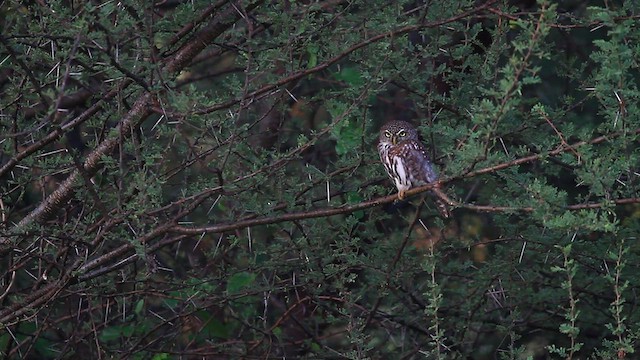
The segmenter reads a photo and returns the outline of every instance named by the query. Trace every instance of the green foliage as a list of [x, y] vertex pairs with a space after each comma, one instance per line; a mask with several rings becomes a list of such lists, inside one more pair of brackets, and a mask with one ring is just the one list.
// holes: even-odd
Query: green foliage
[[[177, 356], [200, 358], [419, 359], [632, 358], [640, 335], [634, 295], [639, 287], [640, 177], [639, 7], [633, 2], [519, 1], [515, 2], [437, 1], [226, 2], [4, 2], [0, 12], [0, 352], [6, 358], [67, 358], [80, 355], [95, 358], [169, 359]], [[391, 202], [396, 190], [383, 172], [376, 149], [379, 126], [394, 118], [415, 123], [441, 175], [441, 189], [455, 202], [453, 220], [439, 219], [430, 192]]]
[[250, 285], [254, 282], [256, 275], [244, 272], [233, 275], [229, 279], [227, 285], [227, 292], [231, 294], [237, 293], [242, 289]]

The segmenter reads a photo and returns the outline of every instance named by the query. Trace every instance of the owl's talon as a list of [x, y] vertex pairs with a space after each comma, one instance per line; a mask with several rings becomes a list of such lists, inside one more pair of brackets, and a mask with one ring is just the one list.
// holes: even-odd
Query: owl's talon
[[406, 191], [402, 190], [398, 192], [398, 200], [403, 200], [405, 196], [405, 192]]

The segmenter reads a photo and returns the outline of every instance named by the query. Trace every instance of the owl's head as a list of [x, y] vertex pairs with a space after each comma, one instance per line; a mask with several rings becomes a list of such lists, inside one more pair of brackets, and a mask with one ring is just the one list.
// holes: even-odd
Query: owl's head
[[408, 140], [418, 140], [418, 132], [416, 128], [411, 124], [407, 122], [403, 121], [396, 121], [398, 120], [388, 122], [382, 126], [380, 130], [379, 139], [380, 143], [390, 143], [394, 145], [398, 144], [400, 142]]

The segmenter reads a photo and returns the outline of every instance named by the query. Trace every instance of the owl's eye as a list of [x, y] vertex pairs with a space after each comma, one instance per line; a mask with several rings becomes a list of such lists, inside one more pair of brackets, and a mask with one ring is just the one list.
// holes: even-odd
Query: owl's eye
[[390, 138], [391, 137], [391, 133], [389, 131], [385, 131], [384, 134], [384, 135], [386, 138]]
[[405, 130], [401, 130], [396, 134], [400, 137], [402, 137], [406, 136], [406, 134]]

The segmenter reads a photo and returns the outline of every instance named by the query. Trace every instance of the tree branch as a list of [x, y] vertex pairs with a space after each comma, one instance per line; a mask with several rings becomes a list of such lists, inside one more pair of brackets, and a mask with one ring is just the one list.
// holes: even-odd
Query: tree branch
[[[317, 209], [243, 220], [205, 226], [193, 227], [177, 225], [177, 218], [165, 225], [137, 239], [138, 242], [148, 244], [153, 239], [170, 233], [177, 235], [149, 245], [148, 251], [153, 252], [163, 247], [182, 240], [185, 236], [201, 235], [205, 233], [219, 233], [242, 229], [255, 226], [275, 224], [285, 222], [347, 214], [393, 202], [397, 200], [396, 194], [369, 200], [354, 204], [331, 208]], [[439, 189], [442, 185], [459, 180], [495, 172], [510, 167], [539, 160], [545, 157], [559, 154], [587, 144], [597, 144], [627, 134], [623, 131], [597, 137], [588, 141], [582, 141], [562, 147], [545, 154], [537, 154], [492, 166], [459, 176], [441, 179], [440, 181], [411, 189], [406, 192], [406, 196], [410, 196], [425, 192], [431, 191], [442, 200], [452, 206], [480, 212], [534, 212], [534, 207], [509, 207], [489, 205], [480, 205], [459, 203], [451, 199]], [[113, 271], [137, 259], [133, 245], [127, 243], [83, 265], [79, 270], [79, 281], [85, 281], [103, 274], [109, 271]], [[613, 203], [617, 205], [640, 203], [640, 198], [634, 197], [603, 202], [568, 205], [567, 210], [576, 210], [600, 208]], [[95, 269], [102, 264], [110, 263], [124, 254], [132, 255], [105, 269]], [[640, 128], [630, 132], [634, 134], [640, 133]]]
[[244, 97], [234, 99], [224, 103], [211, 106], [194, 112], [196, 115], [202, 115], [230, 107], [242, 101], [243, 98], [247, 98], [251, 99], [272, 91], [288, 83], [296, 81], [309, 75], [326, 69], [342, 60], [352, 53], [366, 46], [386, 38], [394, 37], [421, 29], [437, 27], [468, 17], [484, 10], [498, 0], [491, 0], [479, 6], [449, 18], [425, 24], [411, 25], [407, 26], [388, 32], [376, 35], [354, 45], [328, 60], [316, 66], [290, 75], [274, 83], [266, 85], [261, 88], [249, 93]]
[[[188, 43], [183, 46], [172, 58], [167, 59], [164, 71], [172, 73], [176, 73], [188, 65], [191, 60], [215, 39], [235, 23], [240, 17], [233, 7], [229, 7], [224, 11], [220, 12], [215, 18]], [[140, 96], [131, 109], [123, 118], [117, 126], [116, 135], [101, 142], [92, 152], [88, 154], [83, 164], [85, 173], [91, 175], [98, 170], [101, 158], [114, 150], [121, 140], [121, 134], [123, 139], [131, 134], [131, 129], [137, 126], [151, 113], [150, 106], [155, 98], [151, 93], [145, 92]], [[77, 168], [59, 185], [57, 189], [41, 202], [39, 206], [22, 219], [13, 229], [15, 231], [33, 222], [41, 222], [53, 213], [73, 195], [76, 181], [80, 177], [80, 172]], [[0, 171], [0, 176], [10, 170], [21, 159], [36, 151], [46, 144], [60, 137], [65, 131], [59, 129], [13, 158]], [[0, 253], [6, 251], [11, 241], [9, 237], [0, 237]], [[247, 6], [248, 10], [255, 8], [262, 1], [258, 1]], [[79, 117], [73, 121], [80, 122]]]

